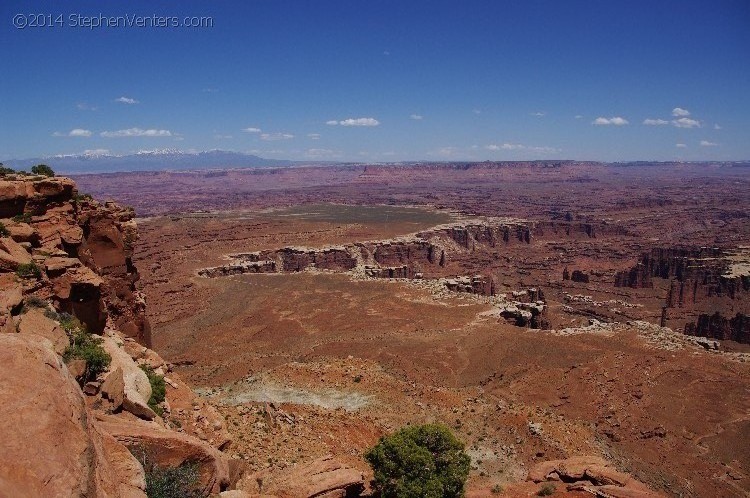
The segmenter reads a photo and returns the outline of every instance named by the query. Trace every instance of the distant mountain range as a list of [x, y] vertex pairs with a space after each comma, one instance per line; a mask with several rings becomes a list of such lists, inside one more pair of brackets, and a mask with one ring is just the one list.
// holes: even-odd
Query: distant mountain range
[[186, 152], [174, 149], [159, 149], [161, 150], [140, 151], [136, 153], [124, 155], [114, 155], [104, 152], [92, 151], [81, 154], [62, 155], [24, 159], [13, 159], [2, 161], [4, 166], [28, 171], [31, 166], [44, 163], [52, 167], [57, 173], [70, 174], [137, 171], [214, 169], [292, 166], [296, 162], [286, 160], [266, 159], [255, 155], [238, 152], [215, 150], [196, 152]]
[[[183, 151], [176, 149], [157, 149], [155, 150], [142, 150], [131, 154], [115, 155], [103, 150], [87, 151], [81, 154], [60, 155], [23, 159], [11, 159], [0, 161], [7, 167], [19, 170], [29, 170], [33, 166], [39, 164], [47, 164], [58, 174], [75, 174], [144, 171], [172, 171], [297, 166], [308, 165], [334, 164], [330, 161], [297, 161], [263, 158], [249, 153], [221, 150], [197, 151]], [[663, 161], [643, 161], [608, 163], [593, 161], [588, 162], [617, 167], [642, 166], [654, 166], [700, 164], [718, 166], [741, 167], [750, 167], [750, 161], [691, 161], [685, 162]], [[444, 162], [423, 161], [408, 161], [410, 162], [383, 163], [404, 166], [449, 164], [463, 169], [471, 165], [480, 166], [487, 163], [514, 165], [533, 163], [563, 163], [572, 161], [465, 161]], [[336, 163], [342, 165], [360, 163]]]

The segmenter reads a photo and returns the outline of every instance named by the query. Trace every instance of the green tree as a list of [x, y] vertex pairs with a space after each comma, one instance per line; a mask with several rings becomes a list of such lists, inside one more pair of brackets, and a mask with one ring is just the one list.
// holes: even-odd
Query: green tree
[[11, 168], [5, 167], [1, 162], [0, 165], [0, 176], [4, 176], [8, 174], [12, 174], [16, 171]]
[[384, 498], [453, 498], [463, 496], [465, 482], [468, 476], [471, 460], [464, 450], [464, 446], [447, 427], [436, 424], [406, 427], [389, 436], [381, 438], [377, 445], [365, 453], [365, 458], [374, 470], [374, 488]]
[[40, 165], [32, 166], [31, 171], [33, 174], [46, 176], [49, 177], [54, 177], [55, 175], [54, 171], [48, 165], [42, 164], [38, 164]]

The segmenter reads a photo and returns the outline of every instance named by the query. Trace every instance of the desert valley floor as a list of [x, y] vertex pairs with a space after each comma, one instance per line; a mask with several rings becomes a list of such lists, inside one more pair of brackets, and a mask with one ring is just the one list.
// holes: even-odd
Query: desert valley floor
[[349, 166], [78, 176], [79, 190], [134, 206], [139, 214], [135, 262], [147, 300], [153, 348], [203, 397], [220, 408], [233, 439], [229, 454], [248, 463], [247, 482], [270, 482], [286, 468], [328, 454], [367, 473], [362, 454], [382, 435], [407, 424], [437, 421], [452, 427], [473, 457], [468, 496], [494, 496], [490, 490], [499, 484], [508, 496], [532, 496], [540, 486], [525, 479], [535, 463], [578, 455], [597, 455], [657, 491], [674, 496], [741, 496], [750, 493], [750, 224], [750, 168], [732, 165], [562, 163], [388, 166]]

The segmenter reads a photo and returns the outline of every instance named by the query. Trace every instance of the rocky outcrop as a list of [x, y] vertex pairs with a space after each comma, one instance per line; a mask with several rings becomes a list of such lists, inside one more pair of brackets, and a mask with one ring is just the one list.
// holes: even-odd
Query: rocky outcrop
[[575, 282], [584, 283], [589, 283], [589, 275], [579, 270], [574, 270], [571, 275], [571, 280]]
[[199, 271], [199, 276], [214, 277], [250, 273], [296, 272], [314, 269], [339, 272], [351, 271], [359, 266], [366, 275], [376, 278], [414, 278], [427, 266], [436, 265], [443, 266], [445, 258], [444, 251], [433, 244], [422, 240], [400, 240], [368, 243], [360, 243], [344, 246], [315, 249], [288, 247], [276, 250], [232, 255], [232, 263], [223, 266], [203, 269]]
[[77, 255], [86, 266], [96, 271], [103, 278], [102, 296], [107, 305], [107, 316], [113, 327], [145, 344], [150, 345], [150, 326], [145, 316], [145, 299], [136, 289], [135, 284], [139, 278], [138, 272], [132, 261], [134, 245], [137, 239], [137, 229], [134, 219], [135, 212], [129, 208], [122, 208], [113, 203], [82, 202], [78, 218], [78, 224], [83, 232], [83, 241], [77, 249]]
[[717, 311], [712, 315], [704, 314], [700, 314], [696, 322], [685, 324], [684, 333], [691, 336], [703, 337], [724, 340], [731, 340], [742, 343], [750, 344], [750, 316], [738, 312], [734, 317], [727, 318]]
[[229, 468], [225, 456], [219, 451], [190, 436], [162, 428], [157, 424], [144, 421], [130, 421], [123, 418], [98, 413], [95, 417], [95, 425], [100, 429], [128, 448], [133, 453], [140, 456], [144, 459], [161, 467], [178, 467], [184, 464], [197, 464], [199, 473], [199, 485], [201, 492], [205, 494], [220, 492], [229, 488]]
[[71, 179], [55, 177], [16, 176], [0, 181], [0, 217], [10, 233], [9, 237], [0, 238], [0, 272], [15, 272], [20, 265], [28, 265], [33, 262], [39, 267], [41, 274], [37, 279], [45, 289], [39, 294], [53, 299], [57, 308], [78, 317], [92, 333], [101, 333], [110, 320], [112, 327], [146, 344], [150, 344], [150, 328], [145, 316], [145, 302], [135, 287], [138, 273], [132, 262], [133, 245], [138, 238], [133, 209], [123, 208], [113, 203], [102, 203], [78, 198], [75, 184]]
[[261, 273], [276, 273], [276, 265], [275, 261], [251, 261], [242, 263], [202, 269], [198, 272], [200, 276], [211, 278], [233, 275]]
[[439, 264], [443, 259], [443, 255], [440, 249], [431, 243], [425, 241], [401, 242], [398, 241], [376, 244], [374, 248], [368, 248], [372, 255], [372, 259], [378, 264], [382, 266], [396, 266], [403, 265], [412, 266], [428, 264]]
[[244, 483], [240, 483], [240, 487], [253, 494], [259, 492], [258, 483], [263, 482], [262, 496], [274, 496], [280, 498], [345, 498], [359, 496], [364, 489], [364, 474], [358, 470], [345, 465], [330, 456], [324, 456], [308, 464], [296, 466], [284, 475], [267, 484], [262, 480], [252, 479], [245, 479]]
[[689, 280], [700, 280], [711, 275], [717, 277], [723, 273], [727, 263], [721, 260], [722, 250], [715, 248], [656, 248], [648, 253], [644, 253], [637, 264], [629, 270], [618, 272], [615, 277], [615, 287], [647, 288], [653, 287], [653, 278], [672, 279], [682, 282]]
[[462, 292], [488, 296], [495, 296], [495, 284], [493, 279], [491, 276], [479, 275], [475, 275], [471, 277], [466, 276], [447, 279], [444, 281], [447, 289], [456, 292]]
[[34, 308], [20, 316], [17, 325], [17, 329], [20, 334], [34, 334], [45, 338], [50, 341], [54, 351], [59, 355], [63, 354], [65, 350], [70, 344], [69, 338], [60, 325], [55, 321], [47, 317], [42, 310], [38, 308]]
[[29, 265], [32, 261], [31, 256], [28, 251], [11, 237], [0, 237], [0, 271], [7, 271], [12, 272], [18, 270], [19, 266], [24, 265]]
[[0, 495], [34, 497], [65, 496], [112, 496], [145, 497], [143, 471], [129, 452], [97, 431], [92, 425], [80, 388], [48, 341], [32, 334], [0, 334], [0, 431], [3, 441], [3, 449], [0, 453]]
[[[21, 177], [11, 181], [0, 181], [0, 210], [4, 216], [22, 215], [29, 223], [3, 219], [11, 235], [0, 239], [0, 435], [3, 441], [0, 457], [0, 496], [63, 496], [145, 498], [146, 474], [138, 451], [146, 452], [149, 463], [162, 467], [197, 463], [200, 475], [200, 491], [205, 494], [221, 492], [229, 486], [228, 459], [217, 448], [228, 448], [230, 440], [219, 411], [202, 401], [174, 374], [167, 379], [171, 367], [151, 350], [143, 300], [134, 287], [139, 275], [131, 260], [137, 234], [132, 210], [76, 198], [75, 185], [68, 179]], [[89, 371], [89, 360], [67, 356], [73, 336], [79, 346], [104, 348], [94, 353], [101, 363], [107, 355], [110, 362]], [[167, 421], [155, 412], [151, 380], [162, 374], [169, 388], [158, 410], [173, 416]], [[102, 338], [77, 339], [86, 333], [101, 334]], [[171, 430], [183, 414], [184, 429]], [[155, 369], [150, 380], [140, 365]], [[175, 405], [175, 414], [170, 413], [170, 401]]]
[[76, 192], [75, 182], [67, 178], [18, 177], [18, 179], [10, 180], [0, 180], [0, 218], [7, 218], [26, 213], [34, 215], [44, 214], [52, 206], [69, 201]]
[[110, 372], [104, 379], [104, 384], [102, 389], [114, 403], [113, 410], [121, 408], [139, 417], [149, 420], [155, 419], [156, 413], [147, 405], [152, 393], [152, 389], [148, 378], [142, 369], [133, 361], [131, 357], [113, 337], [102, 337], [102, 347], [111, 357]]
[[638, 264], [629, 270], [617, 273], [614, 286], [638, 288], [664, 288], [666, 292], [661, 325], [682, 329], [688, 335], [750, 343], [750, 336], [747, 316], [750, 315], [750, 274], [747, 269], [748, 254], [736, 253], [717, 248], [669, 248], [653, 250], [642, 255]]
[[593, 456], [576, 456], [561, 460], [557, 460], [542, 462], [530, 469], [527, 479], [536, 483], [551, 482], [559, 482], [569, 491], [582, 491], [597, 496], [652, 498], [662, 497], [662, 494], [654, 492], [628, 474], [617, 471], [604, 459]]
[[529, 244], [531, 240], [531, 225], [520, 223], [507, 223], [491, 224], [467, 224], [454, 226], [422, 233], [423, 237], [428, 238], [436, 236], [441, 237], [446, 237], [466, 249], [474, 250], [477, 244], [483, 244], [492, 247], [499, 245], [514, 243], [522, 243]]
[[393, 267], [370, 266], [366, 265], [364, 269], [366, 276], [374, 278], [411, 278], [412, 274], [408, 266], [404, 265]]

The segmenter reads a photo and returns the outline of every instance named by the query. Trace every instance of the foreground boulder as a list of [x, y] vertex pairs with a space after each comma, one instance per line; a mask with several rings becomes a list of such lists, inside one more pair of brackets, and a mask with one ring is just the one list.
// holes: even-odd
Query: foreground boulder
[[22, 265], [30, 264], [32, 261], [31, 256], [26, 249], [10, 237], [0, 237], [0, 271], [15, 271]]
[[62, 355], [70, 344], [67, 334], [57, 322], [47, 317], [41, 309], [34, 308], [20, 316], [17, 327], [19, 333], [24, 334], [35, 334], [46, 338], [52, 343], [54, 350], [58, 355]]
[[271, 496], [282, 498], [343, 498], [360, 496], [364, 488], [364, 474], [358, 470], [343, 464], [329, 455], [319, 458], [308, 464], [295, 466], [291, 471], [267, 484], [263, 484], [263, 490], [258, 490], [258, 483], [263, 482], [262, 477], [254, 476], [247, 476], [238, 487], [247, 491], [254, 497], [260, 492], [262, 497]]
[[567, 459], [542, 462], [534, 466], [529, 472], [527, 479], [537, 483], [549, 481], [556, 481], [566, 483], [567, 491], [581, 491], [590, 493], [596, 496], [603, 496], [617, 498], [654, 498], [664, 496], [651, 490], [646, 486], [629, 475], [618, 471], [602, 458], [594, 456], [575, 456]]
[[147, 405], [152, 393], [152, 389], [147, 375], [138, 366], [116, 340], [105, 335], [102, 339], [102, 347], [111, 356], [110, 373], [104, 380], [104, 390], [115, 405], [113, 409], [121, 408], [139, 417], [151, 420], [155, 418], [157, 414]]
[[218, 493], [228, 488], [230, 483], [228, 463], [224, 454], [199, 440], [190, 436], [165, 429], [156, 423], [139, 420], [127, 420], [123, 417], [96, 413], [96, 426], [105, 433], [109, 434], [136, 454], [141, 454], [152, 463], [160, 467], [178, 467], [184, 464], [198, 464], [200, 491], [205, 494]]
[[114, 440], [103, 436], [89, 425], [89, 417], [80, 388], [47, 339], [31, 334], [0, 334], [0, 432], [3, 436], [0, 458], [0, 496], [47, 497], [145, 497], [142, 469], [125, 448]]

